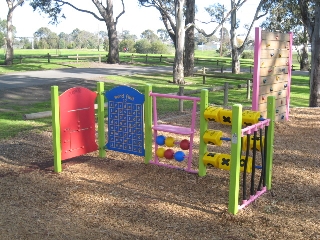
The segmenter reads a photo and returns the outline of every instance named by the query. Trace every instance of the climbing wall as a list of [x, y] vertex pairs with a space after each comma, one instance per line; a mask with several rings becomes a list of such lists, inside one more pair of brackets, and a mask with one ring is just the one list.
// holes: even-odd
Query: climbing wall
[[267, 117], [267, 96], [275, 96], [276, 100], [276, 121], [288, 120], [289, 116], [290, 90], [292, 58], [292, 33], [283, 33], [262, 31], [260, 28], [256, 28], [255, 37], [254, 67], [253, 84], [253, 91], [252, 110], [261, 112], [261, 117]]

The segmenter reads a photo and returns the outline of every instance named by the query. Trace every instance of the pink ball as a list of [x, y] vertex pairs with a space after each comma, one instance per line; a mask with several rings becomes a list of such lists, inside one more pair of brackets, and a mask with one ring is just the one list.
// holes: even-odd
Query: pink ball
[[190, 144], [189, 140], [185, 139], [181, 141], [180, 144], [180, 148], [184, 150], [188, 150], [190, 148]]
[[166, 151], [165, 149], [164, 156], [166, 159], [173, 159], [174, 157], [174, 151], [171, 149], [167, 149]]

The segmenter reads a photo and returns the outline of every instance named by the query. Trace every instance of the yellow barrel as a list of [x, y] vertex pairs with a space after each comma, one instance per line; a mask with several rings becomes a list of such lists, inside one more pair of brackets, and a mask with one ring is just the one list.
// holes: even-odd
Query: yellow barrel
[[232, 125], [232, 110], [230, 109], [223, 109], [219, 111], [219, 122], [226, 125]]
[[[219, 169], [230, 170], [231, 159], [231, 155], [227, 154], [220, 154], [219, 157], [218, 164]], [[252, 172], [252, 157], [248, 157], [248, 161], [246, 170], [247, 170], [248, 173]], [[242, 172], [244, 171], [245, 157], [246, 156], [241, 156], [240, 163], [240, 171]]]
[[218, 162], [220, 154], [221, 153], [207, 152], [206, 152], [203, 157], [203, 161], [204, 165], [210, 164], [215, 167], [218, 168], [219, 164], [218, 166]]
[[244, 112], [243, 110], [242, 117], [242, 124], [246, 126], [250, 126], [259, 122], [260, 115], [261, 115], [259, 111], [257, 111], [245, 110]]
[[219, 114], [220, 110], [224, 110], [223, 109], [222, 107], [215, 107], [209, 106], [209, 108], [208, 106], [204, 112], [204, 118], [208, 121], [214, 121], [219, 122]]
[[[247, 136], [243, 136], [243, 139], [242, 150], [245, 151], [247, 150]], [[259, 151], [261, 150], [260, 139], [261, 138], [257, 136], [256, 143], [256, 150]], [[254, 136], [252, 135], [250, 135], [250, 150], [254, 150], [253, 149]], [[264, 145], [265, 143], [265, 138], [266, 137], [262, 136], [262, 141]]]
[[206, 130], [203, 137], [203, 141], [207, 144], [217, 145], [220, 146], [222, 145], [222, 141], [221, 138], [223, 133], [221, 132], [223, 131], [215, 130]]

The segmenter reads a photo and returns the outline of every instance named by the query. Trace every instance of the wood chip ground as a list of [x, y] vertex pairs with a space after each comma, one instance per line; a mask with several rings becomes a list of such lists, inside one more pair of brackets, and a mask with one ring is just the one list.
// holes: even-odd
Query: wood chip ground
[[[227, 212], [229, 172], [209, 167], [207, 176], [202, 177], [182, 171], [144, 164], [143, 158], [111, 151], [107, 153], [107, 158], [99, 158], [95, 152], [63, 162], [63, 173], [53, 173], [52, 133], [39, 131], [23, 132], [14, 138], [0, 141], [0, 240], [25, 239], [169, 239], [231, 239], [235, 240], [258, 239], [320, 239], [320, 131], [319, 108], [291, 108], [289, 121], [276, 124], [275, 132], [274, 155], [272, 190], [260, 197], [257, 201], [234, 216]], [[210, 125], [210, 128], [221, 129], [228, 136], [231, 128], [221, 125]], [[216, 149], [220, 152], [228, 152], [228, 142]], [[178, 121], [184, 126], [187, 116], [168, 121]], [[199, 139], [198, 131], [195, 138], [195, 160]]]

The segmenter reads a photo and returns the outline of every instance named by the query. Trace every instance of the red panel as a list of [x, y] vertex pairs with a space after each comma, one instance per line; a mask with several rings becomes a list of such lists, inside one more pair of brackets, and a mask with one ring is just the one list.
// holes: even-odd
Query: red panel
[[76, 87], [68, 90], [61, 94], [59, 98], [60, 108], [60, 124], [62, 156], [62, 160], [78, 156], [94, 151], [98, 149], [98, 147], [95, 141], [95, 116], [94, 107], [95, 99], [97, 94], [93, 92], [86, 88], [80, 87]]

